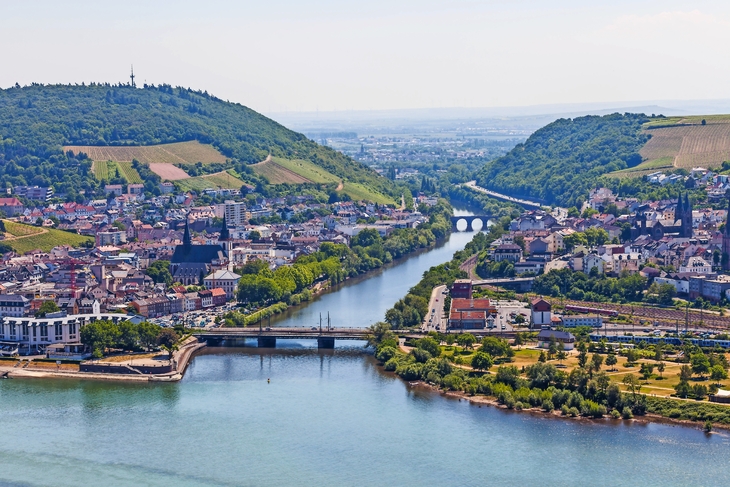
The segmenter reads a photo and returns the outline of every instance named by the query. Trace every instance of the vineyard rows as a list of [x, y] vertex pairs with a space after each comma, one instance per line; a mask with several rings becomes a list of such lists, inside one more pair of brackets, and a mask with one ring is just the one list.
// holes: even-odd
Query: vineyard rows
[[143, 163], [186, 163], [193, 164], [199, 162], [206, 163], [225, 162], [226, 158], [212, 146], [207, 144], [202, 144], [196, 141], [146, 146], [66, 146], [63, 150], [70, 150], [75, 153], [84, 152], [94, 161], [113, 161], [130, 162], [135, 159]]

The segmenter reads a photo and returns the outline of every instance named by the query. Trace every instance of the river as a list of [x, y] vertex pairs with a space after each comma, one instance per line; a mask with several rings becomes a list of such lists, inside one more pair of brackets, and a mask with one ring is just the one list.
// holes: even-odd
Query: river
[[[513, 486], [714, 486], [727, 484], [730, 440], [726, 434], [707, 435], [694, 429], [656, 424], [551, 419], [475, 405], [443, 397], [429, 389], [414, 388], [380, 369], [358, 344], [345, 342], [334, 350], [320, 351], [301, 341], [281, 349], [210, 349], [193, 360], [184, 379], [178, 384], [123, 384], [68, 380], [0, 380], [0, 486], [74, 486], [83, 485], [136, 486], [362, 486], [486, 485]], [[293, 312], [279, 324], [307, 326], [329, 309], [337, 326], [366, 326], [376, 320], [417, 281], [427, 267], [445, 261], [471, 237], [467, 234], [453, 234], [447, 244], [396, 264], [369, 278], [352, 282]]]

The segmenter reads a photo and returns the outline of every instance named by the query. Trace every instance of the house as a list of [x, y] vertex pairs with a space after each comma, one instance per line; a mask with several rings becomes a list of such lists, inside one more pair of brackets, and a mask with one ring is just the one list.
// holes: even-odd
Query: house
[[122, 185], [116, 184], [114, 185], [106, 185], [104, 189], [107, 195], [112, 194], [115, 196], [121, 196], [123, 191], [123, 189]]
[[30, 300], [20, 295], [8, 294], [0, 295], [0, 316], [5, 317], [22, 317], [27, 315], [30, 310]]
[[498, 246], [493, 250], [492, 255], [492, 260], [499, 262], [503, 260], [507, 260], [514, 263], [520, 261], [522, 258], [522, 250], [520, 246], [515, 244], [503, 244]]
[[575, 336], [568, 332], [546, 329], [544, 329], [539, 332], [537, 338], [539, 348], [549, 348], [551, 340], [552, 339], [562, 344], [564, 350], [571, 350], [574, 348]]
[[221, 306], [225, 304], [227, 300], [227, 294], [225, 290], [221, 288], [214, 288], [210, 290], [212, 294], [212, 302], [213, 306]]
[[454, 281], [451, 290], [451, 295], [452, 299], [457, 298], [472, 299], [472, 281], [468, 279], [458, 279]]
[[0, 198], [0, 210], [7, 216], [14, 216], [20, 214], [24, 212], [24, 207], [22, 203], [15, 197], [9, 198]]
[[564, 315], [560, 317], [562, 327], [571, 328], [581, 326], [587, 326], [595, 328], [601, 328], [603, 325], [603, 317], [599, 315], [587, 314], [581, 314], [577, 315]]
[[542, 298], [536, 298], [531, 301], [531, 324], [533, 328], [540, 328], [543, 326], [550, 326], [552, 318], [551, 304]]
[[213, 306], [213, 293], [209, 290], [206, 290], [198, 292], [201, 302], [201, 306], [204, 310], [204, 308], [208, 308]]
[[486, 298], [477, 299], [453, 298], [452, 296], [448, 328], [453, 329], [484, 329], [487, 325], [487, 321], [490, 316], [496, 315], [497, 311], [495, 306], [491, 304], [490, 300]]
[[218, 270], [204, 278], [204, 284], [207, 289], [212, 289], [219, 288], [224, 290], [227, 300], [231, 300], [234, 299], [236, 292], [239, 279], [240, 280], [241, 276], [233, 272], [226, 270]]
[[166, 194], [173, 193], [175, 188], [173, 183], [167, 181], [165, 182], [160, 183], [159, 187], [162, 194]]

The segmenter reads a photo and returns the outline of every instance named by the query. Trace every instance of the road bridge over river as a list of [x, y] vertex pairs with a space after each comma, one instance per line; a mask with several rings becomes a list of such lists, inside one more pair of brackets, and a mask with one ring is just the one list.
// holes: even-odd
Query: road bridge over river
[[259, 347], [274, 348], [278, 339], [316, 339], [319, 348], [334, 348], [335, 340], [366, 340], [368, 333], [367, 329], [359, 328], [331, 328], [313, 329], [301, 327], [274, 327], [266, 329], [253, 328], [215, 328], [203, 333], [194, 334], [200, 341], [206, 341], [209, 345], [226, 344], [230, 345], [241, 344], [247, 339], [257, 339]]
[[[275, 327], [268, 329], [252, 328], [215, 328], [208, 331], [194, 334], [195, 337], [211, 346], [221, 345], [236, 346], [242, 346], [246, 340], [257, 340], [258, 347], [265, 348], [275, 348], [278, 339], [294, 339], [298, 340], [311, 339], [317, 340], [318, 347], [324, 349], [333, 349], [336, 340], [366, 340], [368, 336], [368, 330], [364, 328], [350, 328], [312, 329], [300, 327], [291, 328]], [[421, 338], [427, 335], [419, 330], [392, 330], [395, 335], [407, 338]], [[512, 338], [513, 334], [501, 332], [494, 330], [465, 330], [476, 335], [498, 335]], [[456, 334], [463, 331], [455, 330]]]

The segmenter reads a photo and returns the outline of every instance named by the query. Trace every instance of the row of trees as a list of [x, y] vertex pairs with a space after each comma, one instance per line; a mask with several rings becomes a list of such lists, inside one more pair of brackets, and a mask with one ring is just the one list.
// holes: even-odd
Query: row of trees
[[535, 293], [556, 297], [566, 297], [571, 299], [601, 302], [608, 301], [620, 302], [639, 301], [643, 300], [643, 293], [648, 280], [637, 273], [622, 272], [618, 278], [611, 278], [597, 272], [595, 268], [587, 274], [580, 272], [575, 272], [568, 268], [551, 271], [536, 278], [533, 284], [533, 289]]
[[90, 348], [95, 358], [100, 358], [111, 349], [119, 349], [129, 351], [149, 350], [158, 346], [168, 351], [171, 357], [180, 336], [173, 329], [161, 327], [146, 321], [136, 324], [126, 320], [118, 323], [104, 320], [99, 320], [84, 325], [80, 331], [80, 338], [82, 343]]

